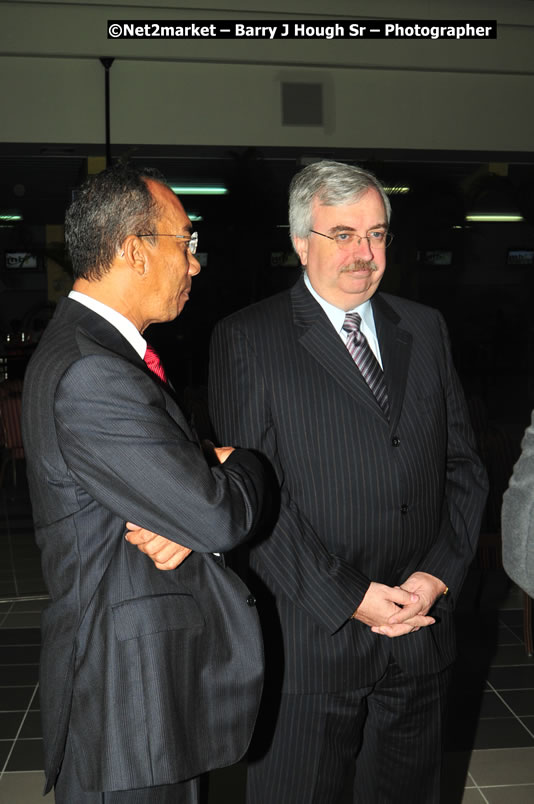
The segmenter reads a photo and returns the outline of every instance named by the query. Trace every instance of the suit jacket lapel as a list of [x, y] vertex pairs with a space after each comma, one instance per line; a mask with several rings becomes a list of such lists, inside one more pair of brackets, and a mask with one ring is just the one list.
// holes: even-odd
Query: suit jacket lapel
[[148, 374], [154, 382], [160, 384], [165, 394], [167, 411], [192, 440], [198, 441], [198, 437], [194, 435], [176, 399], [172, 386], [167, 385], [152, 373], [144, 361], [125, 337], [111, 324], [101, 316], [78, 302], [68, 298], [60, 300], [58, 307], [58, 313], [67, 316], [75, 327], [80, 349], [89, 353], [101, 352], [105, 354], [112, 352], [124, 358]]
[[294, 322], [299, 331], [299, 342], [309, 353], [334, 379], [342, 387], [372, 414], [384, 420], [384, 415], [363, 377], [355, 365], [348, 351], [323, 310], [309, 292], [301, 278], [290, 291]]
[[139, 367], [143, 367], [148, 372], [149, 370], [143, 360], [124, 336], [111, 324], [104, 318], [89, 308], [72, 299], [64, 298], [59, 301], [57, 309], [57, 315], [62, 318], [64, 322], [74, 327], [81, 352], [89, 354], [98, 352], [107, 353], [112, 352], [119, 355]]
[[372, 298], [372, 306], [388, 392], [390, 407], [390, 427], [392, 431], [396, 429], [402, 408], [404, 398], [412, 345], [412, 334], [399, 326], [400, 317], [379, 293]]

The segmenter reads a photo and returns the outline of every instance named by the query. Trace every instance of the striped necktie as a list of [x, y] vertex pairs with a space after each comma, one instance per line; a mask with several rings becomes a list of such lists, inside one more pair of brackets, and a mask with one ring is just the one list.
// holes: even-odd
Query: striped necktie
[[361, 316], [356, 312], [346, 314], [342, 329], [348, 333], [347, 348], [367, 384], [374, 395], [385, 415], [389, 418], [389, 404], [386, 385], [383, 372], [367, 340], [360, 330]]
[[144, 360], [150, 370], [164, 382], [167, 383], [167, 379], [164, 368], [156, 351], [151, 346], [147, 344]]

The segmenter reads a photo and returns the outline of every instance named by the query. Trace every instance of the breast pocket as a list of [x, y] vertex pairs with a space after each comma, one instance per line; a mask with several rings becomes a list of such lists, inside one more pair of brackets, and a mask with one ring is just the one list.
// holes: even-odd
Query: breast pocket
[[115, 633], [118, 640], [123, 641], [161, 632], [185, 629], [196, 629], [203, 628], [205, 623], [203, 616], [194, 598], [188, 594], [165, 594], [161, 595], [139, 598], [123, 601], [112, 606]]

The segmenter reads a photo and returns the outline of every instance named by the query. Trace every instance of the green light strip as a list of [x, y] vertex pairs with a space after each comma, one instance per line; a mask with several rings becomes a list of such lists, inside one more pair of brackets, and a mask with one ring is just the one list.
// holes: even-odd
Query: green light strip
[[183, 185], [170, 185], [173, 192], [179, 195], [224, 195], [228, 193], [227, 187], [221, 186]]
[[508, 213], [473, 213], [466, 216], [466, 220], [472, 222], [521, 222], [525, 220], [521, 215]]

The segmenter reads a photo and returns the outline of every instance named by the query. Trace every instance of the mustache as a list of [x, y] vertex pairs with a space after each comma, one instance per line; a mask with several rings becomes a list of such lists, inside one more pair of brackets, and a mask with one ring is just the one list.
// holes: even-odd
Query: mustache
[[378, 271], [378, 267], [373, 260], [369, 261], [362, 260], [358, 259], [340, 269], [340, 273], [351, 272], [356, 272], [360, 270], [370, 270], [374, 272]]

